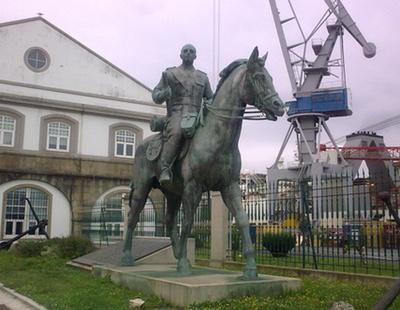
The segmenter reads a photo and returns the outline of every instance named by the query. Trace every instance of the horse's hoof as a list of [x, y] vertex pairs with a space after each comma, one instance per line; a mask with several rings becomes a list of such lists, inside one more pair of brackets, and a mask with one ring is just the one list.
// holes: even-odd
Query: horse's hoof
[[121, 266], [133, 266], [134, 264], [134, 259], [130, 253], [126, 254], [122, 254], [124, 255], [121, 257]]
[[183, 276], [187, 276], [192, 274], [192, 267], [188, 259], [180, 259], [179, 261], [178, 259], [177, 271], [179, 275]]
[[254, 280], [258, 278], [257, 269], [253, 267], [248, 267], [243, 270], [243, 274], [242, 279], [245, 280]]

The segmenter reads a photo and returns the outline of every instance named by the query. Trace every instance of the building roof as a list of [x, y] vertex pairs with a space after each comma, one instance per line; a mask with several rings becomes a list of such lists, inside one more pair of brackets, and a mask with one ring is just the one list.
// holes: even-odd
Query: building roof
[[111, 67], [119, 72], [133, 81], [146, 89], [151, 92], [153, 90], [118, 67], [83, 44], [47, 20], [40, 16], [35, 17], [23, 19], [8, 22], [0, 23], [0, 28], [3, 27], [15, 25], [37, 21], [41, 21], [49, 26], [69, 39], [87, 51], [103, 61]]

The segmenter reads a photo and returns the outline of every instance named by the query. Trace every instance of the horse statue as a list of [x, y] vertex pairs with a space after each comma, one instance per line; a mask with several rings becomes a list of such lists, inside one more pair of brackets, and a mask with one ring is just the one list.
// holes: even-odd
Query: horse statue
[[[253, 279], [257, 277], [255, 254], [249, 231], [249, 220], [241, 204], [242, 195], [239, 184], [241, 161], [238, 145], [246, 105], [252, 105], [262, 112], [267, 119], [275, 120], [284, 114], [284, 105], [274, 88], [271, 77], [264, 67], [266, 56], [260, 58], [257, 46], [248, 60], [235, 61], [221, 72], [222, 78], [219, 83], [212, 104], [206, 105], [203, 125], [199, 127], [182, 155], [176, 161], [174, 165], [174, 178], [172, 184], [162, 187], [158, 181], [161, 169], [159, 160], [150, 161], [146, 156], [146, 151], [149, 144], [156, 139], [156, 135], [150, 136], [141, 143], [136, 150], [128, 225], [124, 240], [121, 264], [130, 266], [134, 263], [131, 252], [133, 232], [139, 220], [140, 213], [143, 209], [149, 193], [152, 188], [160, 188], [167, 200], [167, 208], [166, 223], [167, 231], [171, 239], [174, 255], [177, 260], [177, 272], [182, 275], [190, 275], [192, 266], [187, 258], [187, 239], [191, 231], [195, 214], [204, 191], [219, 191], [225, 204], [234, 217], [239, 227], [243, 244], [243, 250], [246, 261], [243, 273], [244, 279]], [[177, 228], [176, 219], [182, 203], [183, 220], [180, 235]]]

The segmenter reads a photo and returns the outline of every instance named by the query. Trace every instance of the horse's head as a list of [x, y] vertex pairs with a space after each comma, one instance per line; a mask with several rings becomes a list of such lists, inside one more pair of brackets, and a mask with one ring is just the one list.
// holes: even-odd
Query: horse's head
[[273, 83], [272, 78], [264, 66], [267, 54], [259, 59], [258, 47], [255, 47], [247, 63], [247, 76], [246, 76], [249, 98], [251, 98], [247, 103], [251, 104], [258, 108], [261, 112], [265, 113], [267, 118], [270, 120], [277, 120], [277, 116], [283, 116], [285, 111], [283, 102], [275, 90]]

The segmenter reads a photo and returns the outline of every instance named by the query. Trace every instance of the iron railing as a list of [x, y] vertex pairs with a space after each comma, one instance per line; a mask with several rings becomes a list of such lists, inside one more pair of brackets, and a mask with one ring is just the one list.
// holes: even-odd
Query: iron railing
[[[250, 235], [255, 246], [257, 263], [284, 266], [350, 272], [396, 276], [400, 275], [400, 230], [396, 225], [386, 205], [389, 200], [396, 212], [400, 206], [400, 177], [394, 169], [383, 175], [362, 173], [357, 175], [341, 174], [295, 180], [281, 180], [269, 183], [260, 177], [256, 182], [245, 182], [241, 184], [243, 198], [242, 202], [250, 220]], [[98, 244], [105, 245], [122, 239], [124, 230], [124, 209], [117, 206], [100, 205], [84, 208], [84, 212], [79, 216], [83, 234], [87, 235]], [[211, 204], [209, 195], [205, 194], [197, 211], [191, 235], [196, 241], [196, 258], [210, 259], [211, 245]], [[140, 220], [135, 233], [141, 236], [167, 236], [165, 221], [166, 204], [163, 200], [156, 202], [149, 202], [140, 216]], [[230, 219], [229, 224], [227, 259], [239, 262], [243, 261], [241, 240], [234, 219]], [[390, 199], [386, 202], [378, 195], [385, 190]], [[178, 212], [178, 229], [183, 216]]]
[[[341, 174], [298, 180], [281, 180], [271, 183], [242, 185], [243, 194], [243, 205], [249, 216], [250, 224], [250, 233], [256, 249], [257, 263], [297, 267], [395, 276], [400, 274], [400, 231], [383, 201], [378, 197], [382, 191], [386, 191], [395, 210], [400, 207], [400, 179], [395, 170], [382, 175], [372, 174], [368, 175], [364, 173], [355, 175]], [[240, 240], [235, 236], [237, 229], [233, 224], [230, 239], [232, 241], [230, 247], [232, 260], [242, 261]]]
[[[81, 234], [88, 237], [93, 241], [95, 245], [102, 247], [123, 240], [124, 232], [125, 209], [122, 201], [119, 203], [112, 204], [104, 202], [97, 203], [93, 206], [84, 206], [81, 211], [75, 215], [74, 223], [80, 227]], [[135, 236], [168, 237], [166, 225], [166, 201], [163, 199], [158, 201], [148, 200], [142, 212], [141, 212], [139, 221], [135, 230]], [[204, 258], [209, 258], [210, 254], [210, 236], [211, 230], [210, 225], [211, 221], [210, 202], [209, 195], [205, 194], [197, 210], [191, 236], [189, 236], [196, 239], [196, 256]], [[177, 215], [178, 232], [181, 228], [182, 214], [180, 210]]]

